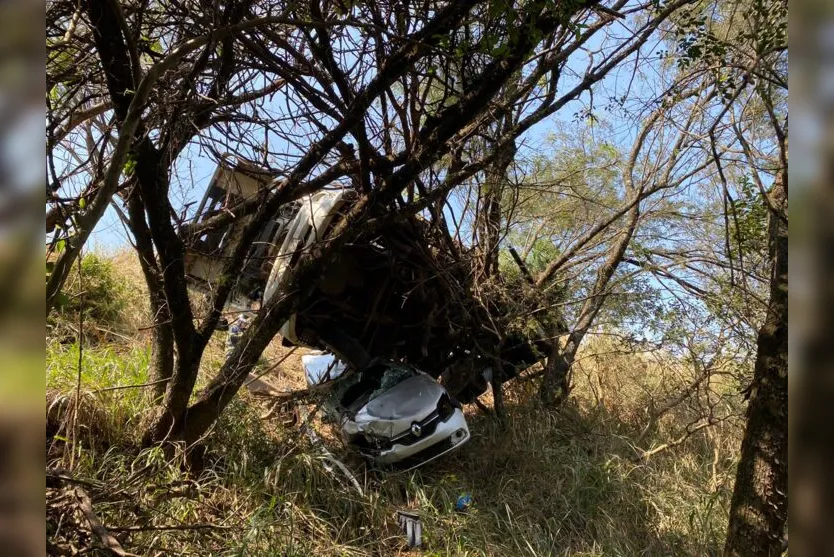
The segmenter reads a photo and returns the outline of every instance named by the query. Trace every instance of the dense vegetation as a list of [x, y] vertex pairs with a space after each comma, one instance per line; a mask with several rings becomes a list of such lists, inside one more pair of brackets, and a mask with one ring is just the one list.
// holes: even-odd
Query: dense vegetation
[[[669, 373], [678, 363], [662, 351], [633, 352], [614, 340], [593, 340], [580, 360], [573, 397], [557, 411], [542, 411], [533, 381], [516, 382], [506, 393], [507, 422], [504, 426], [472, 405], [467, 411], [474, 437], [464, 449], [412, 473], [364, 475], [361, 463], [346, 453], [318, 418], [314, 422], [338, 456], [354, 466], [362, 488], [361, 495], [343, 475], [327, 471], [316, 447], [290, 423], [291, 414], [282, 411], [263, 419], [272, 401], [242, 392], [221, 418], [209, 440], [202, 470], [189, 472], [154, 448], [142, 449], [138, 433], [149, 413], [145, 388], [110, 389], [117, 386], [142, 385], [150, 380], [147, 332], [133, 329], [129, 341], [117, 336], [88, 342], [83, 351], [76, 453], [62, 440], [72, 436], [59, 427], [72, 427], [79, 358], [77, 343], [50, 338], [47, 347], [48, 425], [54, 437], [48, 453], [52, 463], [75, 460], [73, 475], [95, 500], [98, 517], [136, 554], [311, 555], [391, 555], [408, 550], [395, 518], [396, 510], [419, 510], [425, 528], [425, 555], [705, 555], [719, 551], [723, 544], [743, 422], [738, 416], [688, 436], [701, 411], [691, 403], [677, 404], [647, 430], [648, 419], [658, 402], [654, 393], [681, 391], [687, 378]], [[125, 285], [106, 300], [128, 308], [112, 322], [89, 319], [89, 331], [114, 328], [135, 312], [136, 264], [122, 253], [111, 266], [112, 256], [98, 256], [90, 280]], [[86, 544], [72, 509], [55, 491], [48, 494], [49, 536], [58, 545]], [[216, 334], [201, 382], [222, 359], [223, 334]], [[742, 402], [734, 383], [714, 386], [737, 414]], [[296, 361], [272, 372], [276, 381], [303, 381]], [[473, 495], [475, 506], [466, 514], [454, 512], [455, 499], [466, 492]], [[168, 525], [179, 529], [155, 530]]]
[[[788, 211], [787, 2], [780, 0], [557, 1], [297, 2], [107, 0], [47, 1], [47, 427], [49, 538], [53, 554], [104, 545], [110, 553], [389, 554], [404, 548], [392, 515], [395, 509], [416, 508], [425, 517], [427, 550], [442, 554], [672, 554], [779, 555], [783, 550], [787, 513], [787, 249]], [[317, 397], [303, 391], [298, 361], [286, 358], [277, 334], [290, 315], [306, 308], [326, 273], [353, 244], [388, 244], [419, 273], [405, 293], [425, 298], [425, 338], [444, 328], [450, 340], [433, 351], [461, 353], [446, 375], [464, 382], [488, 361], [494, 369], [490, 393], [468, 410], [475, 437], [465, 449], [411, 475], [382, 477], [339, 449], [329, 425], [320, 421]], [[301, 250], [275, 297], [267, 299], [228, 358], [218, 331], [254, 245], [280, 209], [333, 183], [352, 190], [354, 199], [312, 249]], [[207, 174], [223, 161], [246, 161], [274, 178], [255, 193], [194, 219]], [[237, 231], [218, 256], [218, 276], [198, 293], [185, 263], [204, 238], [231, 228]], [[301, 408], [308, 408], [316, 430], [360, 478], [359, 487], [324, 465]], [[510, 334], [534, 342], [542, 361], [526, 369], [509, 369], [501, 348]], [[292, 394], [265, 402], [242, 387], [253, 370], [283, 381]], [[116, 255], [92, 252], [90, 239], [108, 218], [126, 231]], [[453, 513], [449, 501], [471, 491], [477, 504], [469, 513]], [[372, 355], [390, 357], [397, 337]]]

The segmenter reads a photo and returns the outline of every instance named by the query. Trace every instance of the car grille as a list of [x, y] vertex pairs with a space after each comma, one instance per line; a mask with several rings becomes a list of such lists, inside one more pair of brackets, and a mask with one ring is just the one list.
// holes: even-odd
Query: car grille
[[407, 470], [425, 463], [449, 451], [455, 447], [450, 438], [447, 438], [431, 446], [392, 465], [392, 468], [399, 470]]
[[444, 422], [453, 414], [455, 407], [449, 398], [445, 393], [439, 401], [437, 407], [431, 414], [421, 421], [415, 423], [420, 426], [421, 432], [418, 437], [410, 430], [392, 438], [389, 447], [394, 444], [398, 444], [407, 446], [417, 442], [422, 439], [433, 434], [438, 424]]
[[435, 411], [423, 420], [419, 422], [415, 422], [421, 427], [421, 435], [417, 436], [409, 430], [399, 435], [392, 438], [389, 446], [395, 444], [405, 445], [408, 446], [424, 438], [433, 434], [437, 426], [441, 421], [438, 412]]

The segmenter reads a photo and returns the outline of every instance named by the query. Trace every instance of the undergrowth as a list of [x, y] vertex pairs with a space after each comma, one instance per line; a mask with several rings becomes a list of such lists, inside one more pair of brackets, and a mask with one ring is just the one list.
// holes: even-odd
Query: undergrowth
[[[113, 342], [85, 346], [81, 358], [80, 424], [76, 445], [56, 425], [66, 421], [78, 387], [79, 346], [52, 341], [47, 344], [48, 403], [54, 413], [47, 448], [50, 467], [68, 467], [67, 447], [76, 449], [71, 475], [89, 491], [99, 518], [128, 551], [141, 555], [351, 556], [417, 554], [429, 556], [582, 555], [716, 555], [723, 543], [739, 436], [739, 424], [730, 417], [644, 459], [643, 452], [679, 438], [698, 413], [694, 405], [682, 402], [649, 429], [645, 428], [649, 392], [675, 392], [662, 366], [634, 356], [583, 360], [575, 377], [575, 395], [557, 411], [543, 410], [536, 401], [533, 381], [519, 381], [506, 393], [507, 415], [503, 426], [492, 416], [467, 407], [472, 440], [460, 450], [410, 473], [384, 474], [371, 470], [337, 443], [326, 441], [327, 447], [355, 472], [361, 492], [338, 470], [330, 470], [320, 452], [284, 412], [262, 420], [265, 409], [261, 401], [242, 391], [223, 415], [208, 438], [202, 469], [185, 471], [183, 456], [168, 460], [159, 448], [141, 449], [138, 442], [143, 421], [150, 410], [148, 388], [111, 388], [148, 383], [149, 352], [144, 342]], [[409, 551], [395, 519], [397, 510], [412, 510], [421, 516], [424, 544], [419, 552]], [[47, 518], [50, 540], [66, 540], [69, 535], [58, 507]], [[475, 504], [466, 512], [455, 512], [455, 500], [462, 494], [471, 494]], [[319, 430], [329, 427], [316, 421]]]
[[91, 252], [84, 255], [77, 266], [72, 269], [64, 285], [59, 302], [47, 320], [47, 336], [68, 343], [78, 341], [79, 327], [82, 327], [86, 342], [94, 343], [103, 342], [131, 342], [136, 340], [144, 325], [148, 324], [146, 291], [138, 261], [129, 251], [125, 250], [110, 255]]

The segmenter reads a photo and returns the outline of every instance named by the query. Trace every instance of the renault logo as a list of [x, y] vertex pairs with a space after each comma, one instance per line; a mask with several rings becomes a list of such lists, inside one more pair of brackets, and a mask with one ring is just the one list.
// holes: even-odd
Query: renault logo
[[420, 437], [422, 433], [422, 429], [420, 425], [416, 423], [413, 423], [411, 427], [411, 432], [414, 436], [419, 437]]

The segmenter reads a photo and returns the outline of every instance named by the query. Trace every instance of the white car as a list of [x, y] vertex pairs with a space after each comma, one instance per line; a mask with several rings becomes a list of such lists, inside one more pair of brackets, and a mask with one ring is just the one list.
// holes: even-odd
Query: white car
[[302, 357], [309, 384], [333, 383], [324, 408], [326, 413], [339, 424], [343, 441], [379, 466], [393, 466], [399, 469], [411, 469], [426, 463], [462, 446], [471, 436], [460, 406], [434, 378], [408, 365], [389, 362], [377, 362], [351, 374], [344, 365], [327, 355], [310, 355]]
[[[320, 241], [328, 228], [340, 211], [350, 201], [353, 191], [345, 189], [323, 190], [301, 199], [298, 210], [290, 224], [265, 286], [263, 300], [269, 300], [278, 292], [284, 279], [306, 249], [316, 242]], [[294, 344], [305, 344], [296, 329], [297, 315], [293, 314], [278, 332], [283, 338]]]

